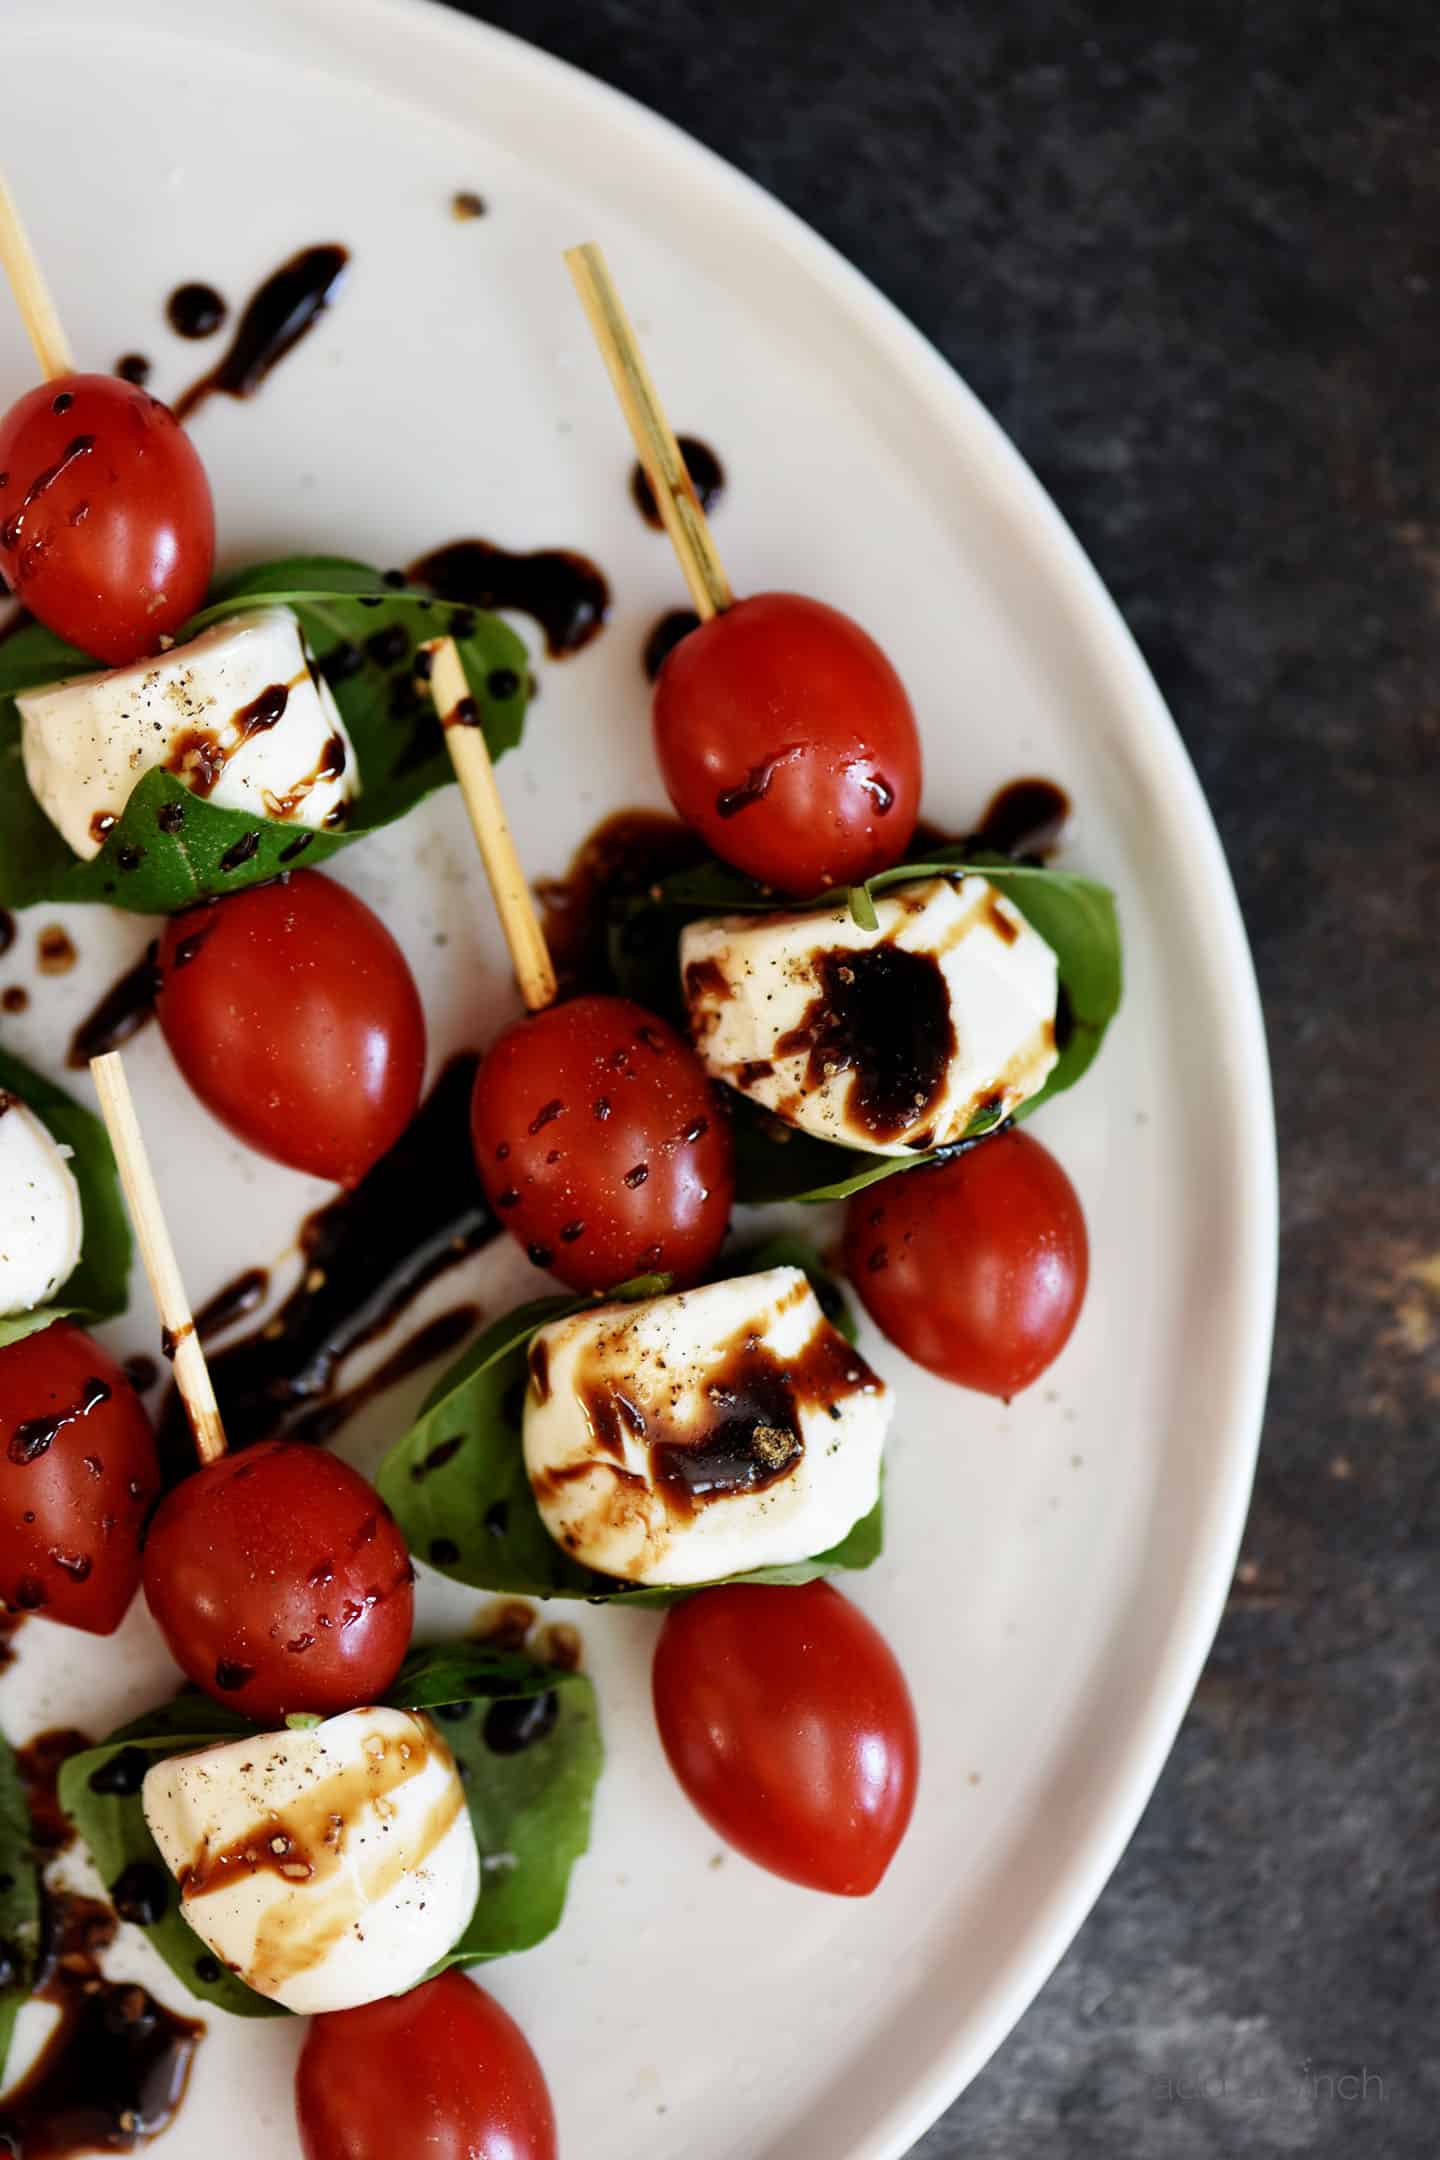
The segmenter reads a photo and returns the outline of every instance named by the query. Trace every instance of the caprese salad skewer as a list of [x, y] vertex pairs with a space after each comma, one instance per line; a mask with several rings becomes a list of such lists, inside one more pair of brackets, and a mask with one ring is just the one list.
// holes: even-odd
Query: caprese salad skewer
[[412, 1633], [414, 1572], [402, 1538], [373, 1488], [341, 1460], [305, 1444], [271, 1440], [231, 1458], [119, 1053], [108, 1053], [90, 1066], [202, 1467], [170, 1492], [152, 1520], [144, 1552], [144, 1590], [154, 1618], [186, 1676], [217, 1700], [257, 1719], [285, 1720], [279, 1730], [156, 1762], [142, 1788], [147, 1825], [179, 1888], [186, 1920], [206, 1944], [257, 1991], [302, 2012], [345, 2010], [415, 1984], [466, 1926], [480, 1888], [478, 1848], [452, 1752], [428, 1717], [378, 1705], [395, 1679]]
[[528, 1015], [501, 1032], [479, 1066], [472, 1101], [472, 1137], [479, 1174], [499, 1221], [541, 1266], [577, 1291], [606, 1291], [639, 1274], [664, 1273], [685, 1284], [697, 1280], [713, 1262], [727, 1231], [734, 1191], [733, 1149], [727, 1116], [693, 1050], [667, 1022], [626, 998], [587, 994], [556, 1003], [556, 975], [496, 789], [478, 713], [452, 641], [440, 638], [427, 647], [430, 690], [446, 734]]

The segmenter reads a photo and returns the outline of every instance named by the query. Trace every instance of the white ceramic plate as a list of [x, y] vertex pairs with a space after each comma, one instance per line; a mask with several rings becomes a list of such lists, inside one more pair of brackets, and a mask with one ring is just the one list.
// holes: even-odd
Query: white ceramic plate
[[[1171, 721], [1110, 603], [1050, 503], [958, 379], [869, 286], [766, 196], [662, 122], [535, 52], [440, 10], [385, 1], [9, 0], [2, 31], [7, 163], [83, 363], [149, 350], [159, 395], [175, 394], [206, 354], [163, 330], [162, 299], [181, 277], [208, 277], [236, 300], [295, 246], [339, 237], [355, 251], [344, 299], [251, 407], [216, 400], [197, 422], [230, 559], [314, 547], [397, 561], [466, 532], [591, 552], [613, 580], [613, 622], [580, 659], [548, 666], [523, 750], [502, 768], [524, 859], [555, 872], [601, 812], [658, 797], [637, 648], [657, 614], [683, 597], [666, 547], [627, 502], [628, 446], [559, 255], [581, 237], [606, 244], [677, 422], [715, 443], [731, 475], [717, 538], [741, 587], [801, 586], [855, 611], [893, 654], [922, 718], [931, 816], [958, 828], [1018, 772], [1053, 774], [1077, 803], [1069, 859], [1118, 888], [1127, 942], [1128, 998], [1094, 1074], [1039, 1121], [1082, 1193], [1093, 1239], [1092, 1290], [1078, 1333], [1050, 1375], [1011, 1408], [936, 1384], [872, 1344], [901, 1391], [884, 1562], [847, 1587], [880, 1622], [910, 1674], [924, 1731], [924, 1785], [911, 1834], [878, 1895], [854, 1905], [789, 1888], [717, 1849], [664, 1770], [647, 1705], [652, 1616], [578, 1610], [610, 1747], [591, 1847], [556, 1937], [489, 1975], [548, 2068], [568, 2154], [590, 2160], [890, 2160], [922, 2132], [1010, 2029], [1063, 1951], [1123, 1848], [1162, 1764], [1216, 1626], [1246, 1507], [1271, 1339], [1276, 1181], [1268, 1074], [1251, 964], [1217, 838]], [[455, 792], [344, 857], [339, 871], [397, 927], [422, 984], [437, 1062], [511, 1013], [513, 994]], [[239, 1150], [195, 1106], [152, 1032], [130, 1059], [193, 1293], [283, 1252], [319, 1188]], [[99, 1732], [167, 1687], [167, 1663], [141, 1611], [105, 1646], [32, 1622], [3, 1696], [13, 1738], [60, 1719]], [[300, 2026], [214, 2020], [168, 2153], [291, 2154], [290, 2072]], [[148, 932], [135, 918], [71, 911], [81, 967], [43, 981], [6, 1043], [57, 1072], [70, 1026]], [[495, 1248], [436, 1288], [415, 1319], [471, 1290], [493, 1313], [535, 1283], [519, 1255]], [[419, 1398], [421, 1378], [351, 1428], [346, 1450], [370, 1466]], [[480, 1601], [431, 1579], [426, 1624], [463, 1627]], [[118, 1957], [171, 2001], [177, 1986], [131, 1929]], [[0, 305], [0, 384], [26, 382], [30, 358]], [[452, 222], [450, 192], [468, 185], [488, 198], [487, 219]], [[112, 1339], [133, 1351], [153, 1327], [143, 1294]], [[37, 911], [0, 976], [30, 982]]]

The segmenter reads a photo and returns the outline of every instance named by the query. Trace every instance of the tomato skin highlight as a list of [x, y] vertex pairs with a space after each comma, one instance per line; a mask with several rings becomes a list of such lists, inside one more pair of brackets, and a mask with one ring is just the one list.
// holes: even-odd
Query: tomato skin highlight
[[662, 1270], [686, 1285], [705, 1272], [725, 1237], [734, 1193], [733, 1145], [727, 1111], [697, 1057], [677, 1031], [642, 1007], [617, 997], [585, 995], [518, 1021], [497, 1038], [478, 1070], [472, 1103], [472, 1137], [479, 1174], [498, 1219], [542, 1266], [579, 1291], [607, 1290], [634, 1275]]
[[379, 1700], [393, 1682], [409, 1644], [413, 1621], [413, 1571], [402, 1535], [375, 1489], [352, 1467], [315, 1446], [281, 1439], [267, 1441], [199, 1469], [168, 1493], [151, 1523], [144, 1550], [143, 1578], [146, 1600], [173, 1656], [191, 1680], [213, 1697], [259, 1723], [273, 1723], [290, 1713], [334, 1714]]
[[[13, 1611], [35, 1611], [52, 1620], [99, 1635], [109, 1635], [124, 1617], [141, 1579], [141, 1528], [161, 1485], [150, 1419], [119, 1365], [98, 1343], [71, 1322], [59, 1321], [0, 1350], [0, 1600]], [[94, 1382], [109, 1392], [98, 1401]]]
[[877, 1888], [909, 1824], [918, 1782], [920, 1740], [909, 1690], [895, 1655], [873, 1624], [827, 1582], [799, 1586], [737, 1585], [702, 1591], [670, 1609], [657, 1646], [651, 1680], [661, 1742], [682, 1789], [714, 1830], [756, 1864], [806, 1887], [846, 1896], [866, 1896]]
[[855, 883], [903, 860], [918, 817], [923, 769], [919, 738], [908, 696], [886, 656], [857, 622], [821, 602], [791, 593], [764, 593], [738, 602], [685, 637], [666, 659], [656, 683], [652, 716], [657, 757], [674, 808], [722, 859], [784, 893], [804, 898], [836, 885]]
[[304, 2160], [442, 2160], [557, 2160], [555, 2115], [542, 2069], [519, 2027], [497, 2001], [453, 1970], [396, 1997], [312, 2019], [296, 2072], [296, 2105]]
[[845, 1268], [871, 1316], [884, 1333], [915, 1361], [956, 1384], [1008, 1399], [1032, 1383], [1059, 1356], [1079, 1316], [1088, 1280], [1088, 1241], [1083, 1210], [1072, 1183], [1054, 1156], [1029, 1134], [1012, 1128], [941, 1164], [907, 1171], [851, 1197], [845, 1231]]
[[214, 508], [206, 472], [193, 445], [168, 408], [136, 386], [105, 374], [76, 374], [37, 385], [0, 418], [0, 569], [16, 598], [54, 632], [111, 666], [132, 662], [156, 650], [161, 635], [172, 635], [202, 606], [214, 563]]
[[157, 1012], [168, 1046], [197, 1097], [231, 1132], [259, 1152], [298, 1170], [353, 1185], [399, 1137], [418, 1107], [427, 1049], [420, 997], [402, 951], [378, 916], [346, 888], [314, 871], [300, 872], [170, 917], [159, 942]]

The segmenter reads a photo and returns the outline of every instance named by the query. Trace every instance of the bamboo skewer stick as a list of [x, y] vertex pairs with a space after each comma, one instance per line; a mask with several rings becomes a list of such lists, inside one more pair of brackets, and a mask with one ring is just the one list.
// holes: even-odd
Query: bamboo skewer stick
[[112, 1051], [91, 1060], [90, 1067], [142, 1258], [161, 1320], [166, 1354], [172, 1358], [175, 1381], [187, 1414], [202, 1466], [217, 1460], [226, 1451], [226, 1437], [204, 1354], [198, 1339], [120, 1054]]
[[687, 469], [601, 249], [592, 242], [567, 250], [565, 259], [615, 389], [666, 530], [677, 555], [697, 613], [705, 621], [733, 604], [733, 593]]
[[66, 335], [23, 225], [14, 197], [4, 177], [0, 174], [0, 260], [43, 375], [49, 380], [75, 372], [73, 356]]
[[529, 1011], [536, 1012], [553, 1003], [557, 994], [556, 975], [527, 880], [520, 865], [495, 778], [478, 711], [453, 639], [432, 640], [424, 649], [430, 654], [429, 686], [491, 889], [522, 999]]

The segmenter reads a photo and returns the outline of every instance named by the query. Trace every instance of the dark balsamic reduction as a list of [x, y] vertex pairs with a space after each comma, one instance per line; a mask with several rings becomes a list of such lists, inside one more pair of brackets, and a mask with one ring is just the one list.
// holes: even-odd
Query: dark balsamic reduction
[[105, 1979], [98, 1958], [114, 1938], [118, 1920], [108, 1907], [98, 1901], [63, 1892], [46, 1897], [43, 1975], [36, 1997], [58, 2009], [59, 2020], [30, 2072], [0, 2101], [0, 2149], [34, 2160], [69, 2160], [95, 2152], [131, 2152], [169, 2127], [181, 2103], [203, 2024], [174, 2015], [137, 1983]]
[[0, 908], [0, 956], [9, 951], [14, 942], [16, 934], [15, 920], [9, 910]]
[[[469, 1136], [469, 1105], [478, 1058], [467, 1053], [448, 1063], [408, 1129], [356, 1187], [305, 1220], [298, 1238], [306, 1269], [300, 1283], [265, 1325], [210, 1356], [210, 1368], [231, 1448], [243, 1448], [289, 1427], [332, 1397], [340, 1364], [348, 1353], [380, 1333], [427, 1283], [499, 1234], [474, 1168]], [[162, 1463], [171, 1479], [193, 1467], [193, 1448], [183, 1410], [172, 1390], [160, 1415]]]
[[213, 287], [198, 281], [179, 285], [170, 295], [166, 304], [166, 315], [172, 329], [179, 335], [190, 340], [201, 340], [214, 334], [222, 325], [228, 312], [225, 300]]
[[159, 1378], [159, 1367], [152, 1357], [144, 1353], [137, 1353], [122, 1361], [122, 1370], [131, 1387], [138, 1393], [143, 1394], [155, 1385]]
[[243, 400], [256, 394], [274, 367], [300, 342], [333, 299], [349, 260], [348, 250], [337, 244], [311, 246], [292, 257], [265, 280], [242, 311], [230, 345], [218, 365], [189, 388], [173, 405], [175, 417], [183, 422], [211, 395], [219, 392]]
[[482, 1731], [485, 1744], [492, 1752], [503, 1755], [518, 1754], [546, 1738], [555, 1726], [559, 1713], [559, 1696], [551, 1689], [540, 1694], [526, 1697], [500, 1698], [492, 1703], [486, 1713]]
[[74, 1840], [74, 1829], [61, 1808], [58, 1795], [58, 1777], [66, 1761], [92, 1746], [90, 1738], [75, 1728], [47, 1728], [15, 1751], [15, 1760], [29, 1816], [33, 1843], [43, 1856], [65, 1850]]
[[[13, 1663], [17, 1653], [13, 1647], [14, 1639], [26, 1617], [25, 1613], [0, 1607], [0, 1672]], [[4, 1960], [4, 1946], [0, 1944], [0, 1965]]]
[[[720, 459], [704, 441], [689, 435], [680, 435], [677, 442], [696, 497], [702, 510], [708, 513], [718, 502], [725, 486], [725, 473]], [[650, 482], [638, 461], [632, 468], [630, 490], [633, 501], [646, 523], [658, 530], [663, 529], [663, 522]]]
[[269, 1275], [267, 1270], [258, 1267], [245, 1270], [220, 1289], [194, 1313], [195, 1330], [201, 1342], [205, 1343], [264, 1302], [269, 1290]]
[[123, 354], [116, 362], [113, 372], [121, 379], [142, 388], [148, 383], [153, 369], [153, 363], [144, 355], [137, 352]]
[[[647, 1446], [653, 1478], [672, 1518], [689, 1519], [708, 1502], [737, 1492], [766, 1490], [791, 1472], [805, 1451], [800, 1427], [802, 1409], [831, 1409], [840, 1400], [878, 1385], [874, 1371], [833, 1327], [819, 1329], [796, 1354], [781, 1359], [748, 1325], [716, 1348], [714, 1364], [706, 1370], [704, 1429], [665, 1412], [648, 1414], [602, 1369], [592, 1376], [582, 1369], [577, 1384], [589, 1425], [599, 1445], [618, 1463], [624, 1460], [626, 1436]], [[554, 1484], [563, 1484], [570, 1474], [588, 1475], [589, 1464], [550, 1474]], [[614, 1473], [623, 1483], [634, 1475], [622, 1469]]]
[[658, 620], [646, 638], [642, 651], [642, 664], [647, 680], [652, 683], [656, 681], [665, 662], [675, 647], [699, 625], [699, 616], [691, 609], [676, 609], [668, 612]]
[[472, 189], [456, 190], [451, 199], [451, 215], [458, 222], [470, 222], [485, 215], [487, 206], [483, 198]]
[[152, 943], [140, 959], [107, 991], [73, 1033], [65, 1058], [68, 1069], [84, 1069], [92, 1058], [124, 1045], [153, 1019], [158, 982], [155, 961], [157, 947]]
[[0, 1009], [9, 1014], [16, 1015], [24, 1012], [30, 1003], [28, 991], [22, 985], [13, 985], [7, 987], [0, 995]]
[[671, 873], [696, 866], [705, 859], [704, 844], [692, 829], [665, 813], [637, 809], [618, 812], [604, 821], [580, 847], [563, 878], [540, 881], [537, 887], [547, 941], [558, 975], [566, 989], [610, 987], [606, 948], [608, 918], [615, 904], [646, 892]]
[[23, 1420], [14, 1426], [7, 1448], [8, 1461], [19, 1467], [28, 1466], [46, 1453], [63, 1429], [81, 1421], [109, 1399], [112, 1391], [108, 1383], [96, 1376], [83, 1381], [80, 1396], [74, 1404], [52, 1413]]
[[1015, 780], [998, 791], [987, 808], [974, 838], [997, 851], [1016, 856], [1042, 855], [1054, 848], [1070, 812], [1070, 800], [1056, 784], [1041, 778], [1028, 777]]
[[74, 943], [67, 931], [61, 925], [51, 925], [37, 933], [37, 965], [39, 973], [46, 975], [66, 973], [75, 965], [78, 956]]
[[909, 951], [887, 942], [865, 950], [838, 948], [817, 956], [815, 966], [821, 986], [799, 1025], [778, 1038], [775, 1050], [782, 1056], [808, 1051], [806, 1085], [813, 1090], [840, 1072], [853, 1072], [848, 1110], [877, 1140], [894, 1141], [910, 1130], [940, 1097], [956, 1044], [948, 990], [939, 964], [931, 955]]
[[464, 1303], [437, 1316], [416, 1331], [358, 1385], [297, 1416], [287, 1428], [289, 1438], [318, 1444], [328, 1440], [368, 1403], [420, 1370], [458, 1350], [476, 1329], [481, 1316], [479, 1306]]
[[597, 635], [607, 618], [610, 602], [609, 585], [599, 567], [585, 555], [565, 549], [543, 549], [528, 553], [511, 552], [486, 539], [459, 540], [426, 554], [409, 567], [408, 578], [449, 602], [484, 610], [511, 609], [529, 616], [541, 627], [549, 654], [558, 660], [579, 651]]

